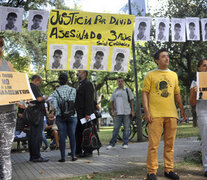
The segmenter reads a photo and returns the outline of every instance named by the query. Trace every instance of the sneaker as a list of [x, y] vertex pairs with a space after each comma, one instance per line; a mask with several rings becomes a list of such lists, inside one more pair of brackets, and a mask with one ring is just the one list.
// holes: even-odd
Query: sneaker
[[123, 150], [124, 149], [128, 149], [128, 145], [124, 144], [126, 145], [122, 145]]
[[109, 150], [113, 148], [115, 146], [110, 145], [105, 148], [108, 150]]
[[172, 171], [168, 172], [164, 172], [164, 174], [167, 178], [177, 180], [179, 180], [179, 176]]
[[152, 174], [154, 173], [150, 174], [147, 174], [147, 180], [157, 180], [156, 174]]
[[50, 151], [50, 148], [48, 147], [43, 151], [48, 152]]

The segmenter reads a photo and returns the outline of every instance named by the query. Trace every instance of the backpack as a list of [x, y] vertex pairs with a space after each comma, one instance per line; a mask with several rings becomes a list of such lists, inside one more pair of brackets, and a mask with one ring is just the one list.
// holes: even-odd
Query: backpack
[[86, 126], [88, 126], [83, 130], [82, 137], [82, 144], [81, 144], [83, 151], [87, 152], [91, 152], [96, 149], [98, 152], [98, 156], [99, 154], [99, 150], [102, 145], [101, 143], [98, 135], [94, 124], [92, 123], [94, 122], [90, 122], [89, 121], [90, 125], [87, 124]]
[[[75, 109], [74, 102], [70, 100], [65, 100], [61, 97], [59, 92], [57, 91], [59, 90], [56, 90], [58, 94], [59, 98], [60, 96], [61, 101], [58, 101], [58, 105], [61, 111], [61, 117], [64, 118], [64, 119], [74, 115], [75, 113]], [[69, 95], [69, 97], [72, 91], [72, 88]]]

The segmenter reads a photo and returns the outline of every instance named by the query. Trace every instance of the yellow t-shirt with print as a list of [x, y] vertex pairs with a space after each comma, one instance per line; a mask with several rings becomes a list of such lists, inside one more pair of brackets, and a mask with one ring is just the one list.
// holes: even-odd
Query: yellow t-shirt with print
[[155, 69], [155, 70], [148, 72], [143, 82], [143, 86], [142, 91], [150, 93], [149, 94], [149, 110], [152, 117], [152, 118], [161, 117], [173, 117], [178, 118], [178, 115], [177, 110], [175, 104], [175, 100], [174, 95], [180, 93], [180, 90], [178, 84], [178, 78], [176, 73], [170, 70], [163, 70]]

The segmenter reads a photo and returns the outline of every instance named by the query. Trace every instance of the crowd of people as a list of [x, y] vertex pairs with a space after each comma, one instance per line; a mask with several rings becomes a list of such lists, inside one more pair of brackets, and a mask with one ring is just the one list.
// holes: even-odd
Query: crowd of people
[[[84, 117], [87, 122], [91, 119], [91, 114], [93, 114], [97, 105], [94, 100], [94, 88], [88, 77], [88, 71], [82, 70], [77, 72], [77, 76], [79, 83], [77, 90], [68, 85], [68, 75], [64, 72], [60, 74], [58, 78], [59, 84], [50, 96], [43, 95], [39, 88], [42, 82], [42, 77], [38, 74], [33, 75], [31, 79], [30, 86], [36, 100], [30, 102], [28, 108], [23, 104], [17, 103], [19, 110], [16, 114], [16, 104], [0, 106], [0, 175], [1, 179], [11, 179], [12, 175], [11, 166], [10, 152], [12, 145], [14, 134], [20, 137], [24, 127], [24, 115], [29, 107], [35, 107], [38, 112], [33, 121], [28, 121], [27, 124], [29, 126], [28, 139], [28, 145], [30, 158], [29, 161], [34, 162], [48, 162], [49, 158], [42, 157], [41, 152], [42, 141], [45, 145], [44, 150], [48, 149], [49, 145], [45, 136], [45, 130], [49, 135], [55, 137], [51, 143], [56, 144], [56, 149], [60, 149], [60, 158], [58, 161], [62, 163], [66, 161], [66, 140], [69, 136], [69, 144], [71, 151], [67, 155], [71, 156], [71, 161], [75, 161], [80, 158], [92, 156], [93, 151], [85, 151], [82, 147], [82, 136], [85, 126], [80, 122]], [[182, 103], [178, 82], [178, 78], [176, 73], [168, 69], [170, 61], [168, 51], [164, 48], [155, 53], [154, 59], [158, 68], [148, 72], [143, 82], [142, 95], [142, 102], [145, 113], [145, 119], [149, 125], [149, 129], [148, 133], [149, 139], [147, 158], [147, 180], [157, 180], [156, 174], [158, 167], [158, 149], [162, 133], [164, 128], [164, 175], [171, 179], [179, 179], [179, 177], [174, 171], [174, 145], [177, 127], [177, 121], [178, 117], [176, 103], [179, 108], [184, 122], [186, 117]], [[114, 127], [111, 140], [106, 148], [109, 150], [115, 147], [120, 127], [124, 125], [123, 142], [122, 149], [128, 149], [130, 118], [135, 115], [132, 91], [125, 86], [123, 77], [117, 77], [117, 87], [113, 92], [110, 100], [111, 102], [112, 114], [114, 117]], [[201, 133], [202, 145], [202, 158], [205, 175], [207, 178], [207, 146], [205, 141], [207, 120], [205, 115], [207, 110], [205, 101], [196, 100], [196, 93], [198, 88], [195, 82], [192, 82], [190, 93], [190, 101], [191, 105], [196, 105], [197, 109], [198, 122]], [[60, 104], [63, 100], [69, 102], [74, 103], [75, 113], [68, 116], [63, 116]], [[14, 71], [13, 67], [8, 61], [0, 60], [0, 71]], [[198, 62], [198, 71], [207, 72], [207, 58]], [[0, 56], [2, 56], [3, 39], [0, 37]], [[17, 114], [17, 123], [15, 120]], [[24, 142], [22, 145], [27, 146]], [[15, 130], [15, 123], [16, 125], [16, 133]]]

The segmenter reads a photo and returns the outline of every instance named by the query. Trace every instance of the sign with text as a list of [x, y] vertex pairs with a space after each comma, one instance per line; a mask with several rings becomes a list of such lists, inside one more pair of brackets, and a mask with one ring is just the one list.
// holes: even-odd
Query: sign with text
[[207, 72], [197, 72], [197, 83], [198, 87], [197, 96], [197, 100], [207, 100]]
[[18, 102], [21, 100], [35, 100], [35, 98], [30, 87], [27, 74], [23, 73], [13, 72], [0, 72], [0, 105], [12, 104], [13, 103]]
[[56, 70], [68, 69], [79, 70], [99, 70], [106, 71], [127, 72], [128, 68], [130, 51], [132, 40], [132, 36], [134, 24], [134, 15], [105, 14], [103, 13], [93, 13], [77, 11], [59, 10], [51, 10], [50, 14], [48, 30], [47, 62], [47, 69]]

